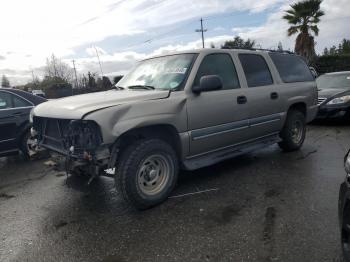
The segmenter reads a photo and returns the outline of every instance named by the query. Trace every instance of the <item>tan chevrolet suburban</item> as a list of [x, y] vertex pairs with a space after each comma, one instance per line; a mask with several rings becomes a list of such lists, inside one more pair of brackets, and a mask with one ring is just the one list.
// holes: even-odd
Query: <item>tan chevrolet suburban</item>
[[313, 75], [301, 57], [289, 53], [258, 50], [238, 50], [202, 49], [155, 57], [142, 61], [120, 81], [114, 90], [77, 96], [49, 101], [34, 108], [31, 114], [33, 122], [33, 132], [37, 137], [39, 145], [66, 156], [69, 170], [84, 169], [93, 177], [104, 174], [104, 170], [115, 168], [115, 179], [117, 187], [125, 199], [138, 209], [145, 209], [158, 204], [167, 199], [176, 185], [179, 169], [195, 170], [277, 142], [284, 151], [298, 150], [302, 145], [305, 137], [306, 123], [314, 119], [317, 112], [317, 90]]

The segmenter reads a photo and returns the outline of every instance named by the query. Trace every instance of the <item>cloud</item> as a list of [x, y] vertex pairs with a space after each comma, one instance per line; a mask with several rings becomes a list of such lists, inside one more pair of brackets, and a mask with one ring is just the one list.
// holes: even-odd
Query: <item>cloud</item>
[[[253, 39], [264, 48], [276, 48], [280, 40], [282, 42], [284, 49], [289, 49], [294, 50], [294, 45], [296, 36], [288, 37], [287, 34], [287, 30], [290, 26], [282, 18], [285, 10], [289, 9], [289, 4], [294, 1], [286, 1], [277, 11], [270, 14], [265, 24], [255, 27], [249, 27], [233, 28], [232, 31], [241, 37]], [[316, 52], [321, 53], [325, 47], [328, 47], [332, 45], [336, 45], [344, 38], [350, 38], [350, 32], [348, 29], [348, 25], [350, 22], [350, 16], [346, 8], [341, 8], [348, 5], [348, 0], [324, 0], [320, 8], [326, 12], [325, 16], [321, 17], [321, 21], [319, 24], [320, 34], [315, 38], [316, 42]]]
[[[232, 39], [234, 35], [256, 40], [263, 48], [274, 48], [281, 41], [285, 49], [294, 49], [294, 43], [295, 37], [288, 37], [286, 33], [288, 24], [280, 18], [293, 1], [285, 0], [254, 0], [238, 1], [216, 0], [194, 0], [186, 2], [175, 0], [141, 0], [137, 1], [123, 0], [105, 0], [93, 1], [77, 0], [73, 1], [65, 0], [58, 1], [36, 0], [27, 1], [17, 0], [3, 2], [0, 23], [8, 25], [0, 28], [0, 34], [4, 36], [0, 42], [0, 54], [6, 54], [6, 61], [0, 57], [0, 74], [6, 73], [12, 79], [17, 79], [22, 82], [31, 79], [31, 68], [37, 75], [42, 76], [42, 67], [45, 63], [45, 59], [53, 53], [57, 56], [65, 58], [66, 62], [70, 64], [73, 56], [80, 72], [99, 71], [94, 44], [111, 36], [122, 36], [126, 39], [131, 36], [137, 39], [146, 39], [158, 28], [162, 27], [163, 31], [167, 31], [182, 22], [188, 22], [201, 16], [206, 17], [213, 15], [217, 16], [228, 12], [247, 11], [252, 14], [265, 11], [271, 12], [265, 23], [254, 27], [236, 27], [232, 29], [233, 35], [226, 35], [220, 26], [211, 31], [218, 35], [206, 39], [207, 46], [213, 42], [218, 48], [225, 40]], [[116, 46], [107, 51], [96, 45], [102, 63], [105, 74], [113, 74], [128, 71], [136, 62], [150, 55], [164, 54], [171, 51], [201, 48], [201, 40], [184, 42], [185, 36], [172, 39], [174, 41], [158, 41], [162, 46], [156, 50], [144, 46], [137, 52], [133, 52], [131, 48], [124, 52], [116, 52], [119, 43], [112, 43]], [[350, 20], [347, 10], [348, 0], [323, 0], [322, 7], [326, 13], [320, 24], [320, 35], [316, 39], [318, 52], [322, 51], [324, 47], [339, 43], [342, 38], [350, 38], [350, 32], [347, 28]], [[13, 12], [19, 19], [13, 19]]]

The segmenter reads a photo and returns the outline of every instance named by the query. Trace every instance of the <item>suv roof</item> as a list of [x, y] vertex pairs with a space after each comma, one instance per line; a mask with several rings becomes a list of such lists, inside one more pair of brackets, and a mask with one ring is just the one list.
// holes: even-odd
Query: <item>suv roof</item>
[[154, 58], [167, 56], [183, 54], [198, 54], [202, 53], [207, 54], [218, 52], [238, 52], [265, 53], [278, 53], [285, 54], [296, 55], [295, 53], [288, 51], [281, 51], [265, 49], [253, 49], [255, 48], [249, 49], [231, 49], [211, 48], [204, 48], [200, 49], [193, 49], [181, 51], [175, 51], [167, 53], [151, 56], [144, 59], [142, 60], [146, 60]]

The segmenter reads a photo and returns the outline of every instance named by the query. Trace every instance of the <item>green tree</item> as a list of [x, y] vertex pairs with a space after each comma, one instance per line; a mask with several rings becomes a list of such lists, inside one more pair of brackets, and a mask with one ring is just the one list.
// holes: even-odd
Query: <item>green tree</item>
[[51, 57], [46, 59], [46, 65], [44, 69], [45, 71], [45, 76], [47, 76], [53, 78], [59, 78], [69, 82], [72, 80], [73, 74], [73, 70], [69, 65], [58, 58], [57, 58], [53, 53]]
[[89, 89], [96, 89], [97, 86], [95, 78], [96, 74], [94, 73], [88, 72], [87, 87]]
[[5, 87], [10, 87], [10, 83], [7, 77], [5, 76], [7, 75], [2, 75], [1, 87], [7, 88]]
[[349, 55], [350, 53], [350, 40], [346, 39], [343, 39], [338, 45], [338, 47], [337, 47], [334, 45], [328, 49], [327, 46], [324, 50], [323, 55]]
[[350, 54], [350, 40], [344, 39], [343, 39], [341, 43], [341, 54]]
[[256, 44], [254, 40], [249, 40], [251, 39], [245, 40], [238, 36], [237, 36], [232, 40], [227, 41], [220, 47], [223, 49], [253, 49]]
[[309, 63], [313, 62], [315, 58], [315, 44], [314, 37], [312, 33], [317, 37], [319, 33], [319, 29], [317, 25], [320, 21], [320, 17], [324, 16], [324, 12], [319, 8], [323, 0], [306, 0], [290, 5], [291, 9], [287, 10], [285, 15], [282, 17], [291, 25], [288, 31], [288, 37], [298, 33], [295, 44], [295, 53], [296, 53], [306, 58]]
[[104, 76], [102, 78], [98, 78], [96, 82], [97, 86], [100, 92], [102, 90], [107, 90], [111, 89], [112, 85], [112, 83], [108, 77]]
[[324, 47], [323, 55], [327, 56], [328, 54], [329, 56], [329, 51], [327, 47], [325, 49]]

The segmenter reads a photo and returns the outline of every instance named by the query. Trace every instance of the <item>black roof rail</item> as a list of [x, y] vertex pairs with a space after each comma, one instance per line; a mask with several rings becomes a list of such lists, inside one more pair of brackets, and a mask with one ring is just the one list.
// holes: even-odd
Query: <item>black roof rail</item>
[[286, 50], [276, 50], [270, 49], [254, 48], [238, 48], [238, 50], [242, 50], [240, 49], [244, 50], [259, 51], [265, 51], [269, 52], [282, 53], [291, 54], [295, 54], [294, 52]]

